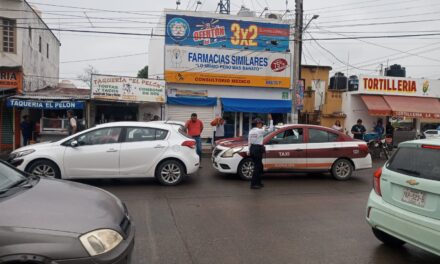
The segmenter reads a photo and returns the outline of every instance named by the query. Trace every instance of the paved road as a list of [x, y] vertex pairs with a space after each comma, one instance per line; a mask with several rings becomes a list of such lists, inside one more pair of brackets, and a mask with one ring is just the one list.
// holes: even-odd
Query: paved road
[[226, 176], [215, 173], [206, 159], [201, 170], [178, 187], [161, 187], [153, 180], [134, 180], [90, 181], [86, 183], [107, 189], [125, 201], [137, 226], [136, 245], [134, 256], [134, 263], [270, 263], [351, 263], [412, 263], [440, 263], [440, 258], [409, 245], [399, 249], [388, 248], [375, 239], [365, 221], [364, 210], [371, 185], [373, 170], [357, 172], [352, 180], [345, 182], [334, 181], [329, 175], [275, 175], [266, 176], [264, 182], [266, 186], [263, 190], [250, 190], [248, 183], [237, 179], [233, 176]]

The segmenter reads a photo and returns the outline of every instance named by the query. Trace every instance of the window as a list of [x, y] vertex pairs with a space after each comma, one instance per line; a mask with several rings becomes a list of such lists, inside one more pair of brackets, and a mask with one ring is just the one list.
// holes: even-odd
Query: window
[[30, 42], [32, 41], [32, 29], [29, 25], [28, 30], [28, 31]]
[[39, 47], [39, 51], [41, 54], [42, 50], [42, 39], [40, 35], [39, 38], [39, 45], [38, 43]]
[[316, 129], [309, 129], [308, 132], [309, 132], [308, 139], [309, 139], [308, 142], [311, 143], [315, 143], [334, 142], [338, 140], [339, 136], [340, 135], [322, 130]]
[[47, 42], [46, 48], [47, 54], [47, 58], [49, 58], [49, 45]]
[[419, 148], [401, 147], [397, 151], [388, 164], [387, 168], [393, 171], [410, 176], [415, 177], [439, 181], [440, 179], [440, 150], [438, 149]]
[[301, 128], [296, 128], [292, 129], [289, 129], [279, 133], [272, 138], [269, 143], [270, 144], [295, 144], [302, 143], [304, 142], [303, 135], [303, 129]]
[[115, 128], [105, 128], [96, 130], [83, 134], [76, 138], [77, 142], [78, 140], [78, 145], [82, 146], [87, 145], [96, 145], [105, 144], [118, 143], [119, 141], [119, 137], [121, 133], [121, 128], [117, 128], [113, 127]]
[[138, 128], [134, 127], [132, 128], [128, 128], [127, 131], [125, 141], [128, 142], [153, 141], [156, 140], [163, 140], [167, 137], [168, 131], [159, 129], [149, 128]]
[[5, 19], [3, 19], [2, 26], [2, 33], [3, 37], [2, 39], [3, 49], [2, 47], [3, 52], [7, 52], [14, 53], [17, 51], [15, 50], [16, 44], [16, 24], [15, 20]]

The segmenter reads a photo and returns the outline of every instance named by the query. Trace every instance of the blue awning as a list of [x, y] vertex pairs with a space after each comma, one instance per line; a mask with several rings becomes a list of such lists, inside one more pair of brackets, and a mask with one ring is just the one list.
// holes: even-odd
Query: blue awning
[[217, 98], [213, 97], [199, 97], [201, 98], [195, 97], [168, 97], [167, 99], [167, 103], [171, 105], [177, 105], [198, 106], [213, 106], [217, 105]]
[[85, 105], [85, 101], [63, 101], [41, 100], [28, 100], [22, 99], [8, 98], [7, 101], [7, 107], [13, 108], [14, 107], [22, 108], [41, 109], [63, 110], [76, 109], [84, 109]]
[[291, 113], [291, 106], [292, 102], [289, 100], [273, 100], [251, 99], [247, 99], [225, 98], [221, 99], [223, 106], [223, 112], [238, 112], [261, 113]]

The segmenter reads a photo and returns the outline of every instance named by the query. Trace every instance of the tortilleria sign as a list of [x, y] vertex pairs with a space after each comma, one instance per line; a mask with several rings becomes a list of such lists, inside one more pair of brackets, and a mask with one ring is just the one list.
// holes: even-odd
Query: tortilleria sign
[[359, 76], [359, 93], [396, 95], [407, 96], [430, 97], [440, 98], [440, 81], [438, 80], [404, 78], [381, 76]]

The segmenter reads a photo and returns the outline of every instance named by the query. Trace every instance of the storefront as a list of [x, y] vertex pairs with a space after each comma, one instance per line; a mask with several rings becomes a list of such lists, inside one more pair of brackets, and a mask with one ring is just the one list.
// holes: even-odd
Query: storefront
[[356, 119], [362, 119], [367, 131], [372, 131], [378, 120], [382, 119], [385, 125], [386, 121], [390, 121], [394, 128], [394, 138], [396, 143], [414, 138], [425, 130], [440, 123], [440, 80], [415, 79], [375, 76], [360, 76], [359, 90], [345, 93], [343, 99], [343, 110], [347, 115], [345, 122], [345, 127], [349, 128], [356, 123]]
[[291, 103], [289, 90], [285, 89], [250, 87], [229, 87], [225, 86], [191, 85], [182, 85], [168, 84], [167, 91], [168, 95], [166, 111], [166, 119], [185, 122], [190, 119], [191, 113], [196, 113], [199, 119], [204, 122], [204, 130], [201, 137], [208, 141], [213, 138], [214, 128], [209, 124], [214, 118], [221, 115], [225, 120], [225, 137], [232, 137], [236, 136], [247, 135], [252, 126], [252, 121], [256, 118], [260, 118], [267, 122], [268, 113], [272, 114], [275, 124], [287, 123], [287, 116], [291, 111]]
[[90, 111], [89, 126], [103, 123], [119, 121], [150, 121], [156, 116], [163, 120], [163, 111], [165, 100], [165, 85], [164, 81], [121, 76], [103, 75], [92, 75], [92, 82], [91, 97], [92, 99]]
[[[73, 110], [75, 115], [79, 122], [85, 124], [86, 108], [86, 101], [89, 96], [74, 96], [76, 98], [59, 96], [46, 96], [34, 94], [32, 95], [23, 95], [13, 96], [7, 99], [7, 107], [20, 113], [18, 123], [22, 122], [24, 116], [28, 116], [32, 133], [30, 141], [31, 145], [33, 143], [58, 140], [68, 136], [68, 127], [69, 121], [67, 117], [67, 110]], [[19, 137], [19, 142], [22, 146], [21, 130], [17, 130]]]
[[22, 92], [23, 83], [22, 72], [21, 67], [0, 67], [0, 151], [10, 151], [15, 147], [19, 145], [19, 133], [14, 133], [19, 130], [19, 113], [13, 109], [7, 107], [7, 98], [13, 96]]

